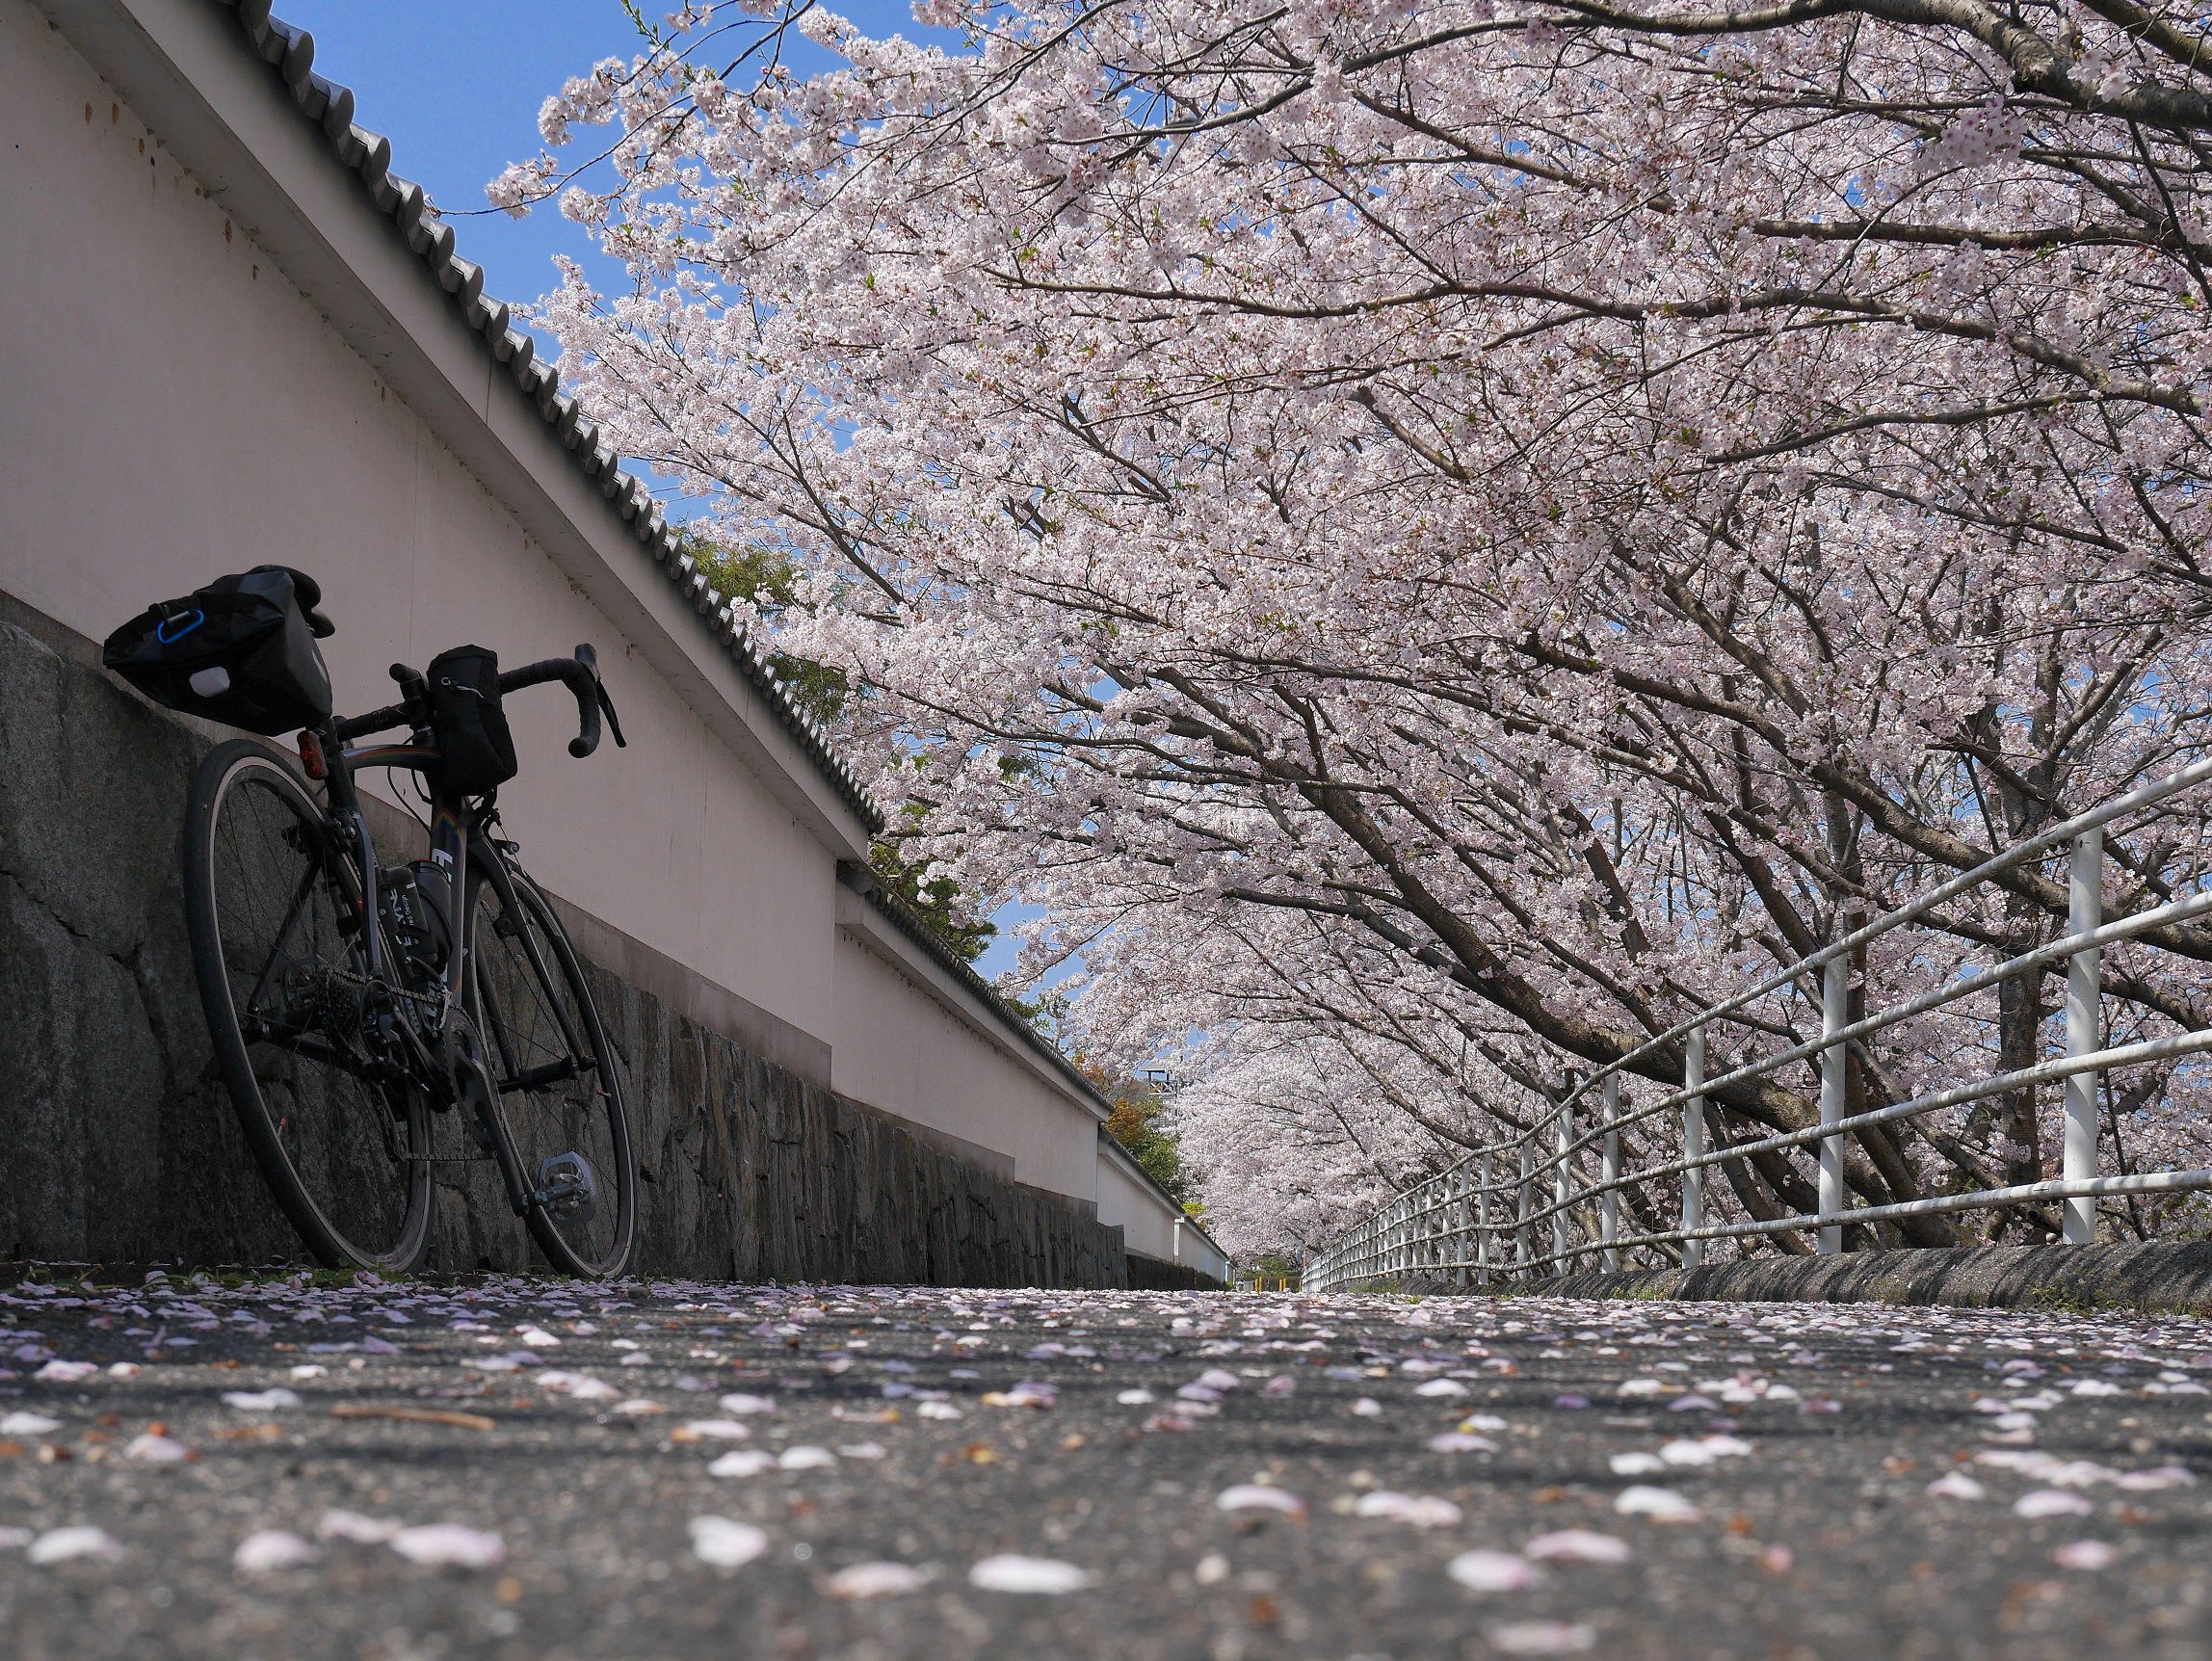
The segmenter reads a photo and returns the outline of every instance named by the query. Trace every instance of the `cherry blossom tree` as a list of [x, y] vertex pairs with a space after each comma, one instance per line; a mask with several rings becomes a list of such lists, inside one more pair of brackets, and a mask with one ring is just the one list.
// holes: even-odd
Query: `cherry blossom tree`
[[[840, 720], [910, 828], [903, 853], [973, 894], [1040, 904], [1025, 972], [1084, 955], [1075, 1027], [1113, 1066], [1189, 1049], [1186, 1144], [1216, 1196], [1275, 1194], [1243, 1236], [1277, 1248], [1345, 1204], [1523, 1122], [1584, 1073], [1915, 890], [2197, 751], [2205, 711], [2206, 185], [2212, 74], [2189, 13], [2108, 0], [2002, 13], [1970, 0], [1776, 4], [930, 0], [915, 12], [961, 46], [873, 40], [816, 7], [691, 8], [546, 102], [543, 151], [489, 187], [511, 212], [552, 198], [632, 275], [607, 295], [571, 265], [540, 314], [565, 344], [561, 374], [623, 449], [681, 481], [725, 545], [770, 547], [803, 574], [771, 618], [752, 593], [716, 598], [855, 688]], [[1948, 1119], [1855, 1135], [1847, 1179], [1870, 1202], [2038, 1178], [2052, 1155], [2051, 1105], [2023, 1091]], [[2029, 864], [1858, 962], [1859, 1000], [1889, 999], [2064, 932], [2064, 875]], [[1893, 1098], [1959, 1065], [2022, 1066], [2046, 1040], [2056, 991], [2033, 977], [1980, 1004], [1894, 1032], [1852, 1068], [1857, 1106]], [[2205, 1024], [2212, 932], [2178, 924], [2108, 962], [2116, 1031]], [[2117, 833], [2110, 911], [2139, 910], [2198, 882], [2207, 827], [2186, 800]], [[2201, 1163], [2199, 1084], [2186, 1068], [2108, 1081], [2135, 1160]], [[1718, 1135], [1739, 1139], [1814, 1121], [1809, 1087], [1775, 1077], [1720, 1091]], [[1804, 1163], [1772, 1155], [1728, 1165], [1729, 1203], [1755, 1217], [1810, 1200]], [[1798, 987], [1745, 1012], [1745, 1046], [1817, 1028], [1817, 988]], [[794, 30], [835, 51], [845, 67], [800, 77], [781, 62]], [[1635, 1071], [1678, 1083], [1680, 1049], [1660, 1045]], [[1936, 1244], [1958, 1226], [1929, 1218], [1884, 1235]]]

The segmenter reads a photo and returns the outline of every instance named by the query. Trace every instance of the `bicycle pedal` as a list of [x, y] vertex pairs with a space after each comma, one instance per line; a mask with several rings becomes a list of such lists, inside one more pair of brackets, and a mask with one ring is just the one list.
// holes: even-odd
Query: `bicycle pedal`
[[537, 1182], [548, 1213], [587, 1225], [595, 1215], [598, 1191], [595, 1175], [587, 1160], [578, 1152], [570, 1151], [548, 1157], [540, 1167]]

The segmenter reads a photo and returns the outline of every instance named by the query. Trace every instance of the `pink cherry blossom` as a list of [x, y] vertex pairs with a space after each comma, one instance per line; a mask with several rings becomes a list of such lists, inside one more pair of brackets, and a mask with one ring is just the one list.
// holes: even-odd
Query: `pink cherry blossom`
[[[606, 442], [677, 482], [708, 540], [789, 557], [791, 582], [732, 593], [726, 565], [696, 571], [702, 611], [837, 677], [836, 735], [892, 808], [904, 858], [984, 910], [1026, 903], [1016, 990], [1067, 969], [1063, 1036], [1106, 1068], [1172, 1064], [1172, 1120], [1217, 1234], [1235, 1251], [1298, 1251], [1560, 1097], [1567, 1079], [2002, 844], [2169, 770], [2193, 745], [2212, 669], [2200, 626], [2212, 325], [2197, 225], [2211, 209], [2185, 49], [2076, 0], [2007, 19], [2001, 42], [1963, 13], [1908, 20], [1853, 5], [1683, 33], [1648, 5], [1498, 19], [1485, 0], [1328, 8], [931, 0], [964, 46], [882, 39], [809, 14], [831, 66], [808, 77], [744, 49], [777, 22], [703, 13], [552, 90], [540, 140], [489, 191], [509, 212], [554, 198], [625, 273], [610, 294], [571, 261], [534, 319], [562, 340], [561, 380]], [[1845, 1180], [1861, 1199], [1908, 1198], [2038, 1178], [2056, 1169], [2054, 1112], [2024, 1094], [1930, 1121], [1928, 1136], [1854, 1132]], [[1869, 1002], [1895, 1002], [2049, 938], [2065, 918], [2064, 883], [2046, 870], [1939, 910], [1854, 965]], [[2049, 985], [2023, 1001], [1990, 994], [1885, 1031], [1853, 1090], [1895, 1101], [1983, 1063], [2042, 1054]], [[2107, 1026], [2148, 1039], [2190, 1027], [2212, 985], [2202, 935], [2173, 931], [2107, 954]], [[2115, 1073], [2106, 1170], [2192, 1163], [2212, 1076], [2161, 1063]], [[2205, 819], [2200, 796], [2113, 830], [2112, 913], [2195, 889]], [[1812, 1121], [1814, 1083], [1805, 1068], [1712, 1100], [1730, 1133]], [[1890, 1245], [2038, 1236], [2048, 1218], [2023, 1208], [1882, 1225]], [[1804, 1154], [1713, 1173], [1714, 1215], [1739, 1222], [1811, 1175]], [[1747, 1034], [1817, 1025], [1817, 992], [1795, 985], [1747, 1010]], [[2204, 1200], [2146, 1199], [2137, 1222], [2202, 1231]], [[1628, 1081], [1632, 1100], [1680, 1081], [1681, 1056], [1657, 1054]]]

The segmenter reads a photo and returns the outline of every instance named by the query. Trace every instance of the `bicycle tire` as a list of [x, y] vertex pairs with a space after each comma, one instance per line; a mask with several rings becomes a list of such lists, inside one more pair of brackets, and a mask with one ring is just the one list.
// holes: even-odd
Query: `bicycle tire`
[[[257, 742], [232, 740], [203, 757], [193, 779], [183, 837], [184, 893], [194, 966], [221, 1076], [270, 1192], [311, 1254], [327, 1267], [404, 1275], [420, 1261], [427, 1247], [431, 1205], [428, 1102], [420, 1084], [367, 1078], [354, 1003], [367, 1009], [357, 874], [306, 785], [287, 759]], [[268, 919], [277, 893], [288, 894], [272, 931]]]
[[[481, 1028], [497, 1091], [495, 1113], [527, 1184], [541, 1184], [546, 1160], [581, 1154], [595, 1178], [596, 1202], [588, 1214], [531, 1203], [523, 1219], [546, 1257], [560, 1271], [582, 1278], [604, 1280], [623, 1274], [635, 1245], [637, 1188], [633, 1140], [619, 1066], [577, 957], [549, 903], [528, 877], [480, 843], [471, 850], [469, 1010]], [[574, 1068], [567, 1077], [543, 1077], [566, 1067]]]

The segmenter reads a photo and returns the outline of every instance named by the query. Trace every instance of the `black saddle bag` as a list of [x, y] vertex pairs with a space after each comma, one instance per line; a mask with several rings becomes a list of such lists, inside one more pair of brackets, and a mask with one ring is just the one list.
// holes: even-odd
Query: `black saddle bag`
[[316, 610], [321, 594], [312, 579], [286, 567], [266, 566], [222, 578], [183, 597], [153, 606], [107, 638], [102, 654], [105, 666], [160, 705], [269, 736], [318, 725], [332, 714], [332, 687], [314, 637], [331, 630]]
[[431, 778], [434, 792], [445, 798], [487, 794], [516, 775], [517, 765], [513, 740], [503, 708], [496, 653], [486, 647], [466, 646], [441, 652], [429, 664], [427, 673], [433, 725], [441, 757]]

